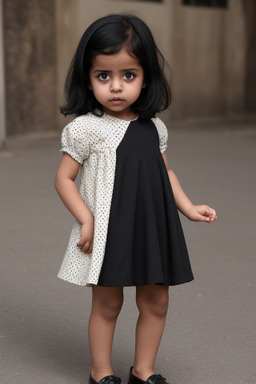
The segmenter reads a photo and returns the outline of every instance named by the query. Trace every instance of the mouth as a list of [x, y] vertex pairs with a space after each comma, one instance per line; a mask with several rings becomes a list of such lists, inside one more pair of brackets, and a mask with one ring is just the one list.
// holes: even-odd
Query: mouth
[[115, 105], [119, 105], [123, 103], [125, 101], [122, 99], [118, 98], [114, 98], [110, 100], [111, 103]]

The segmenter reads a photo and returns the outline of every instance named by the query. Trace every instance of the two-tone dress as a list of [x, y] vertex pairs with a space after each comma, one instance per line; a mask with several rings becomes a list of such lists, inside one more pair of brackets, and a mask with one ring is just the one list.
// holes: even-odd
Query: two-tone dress
[[62, 133], [62, 153], [67, 153], [81, 164], [80, 183], [79, 193], [94, 216], [94, 231], [93, 248], [90, 254], [84, 253], [76, 246], [80, 239], [80, 224], [75, 220], [64, 259], [57, 277], [76, 284], [89, 286], [95, 284], [106, 286], [134, 286], [150, 284], [176, 285], [191, 281], [193, 277], [186, 245], [169, 178], [162, 155], [167, 148], [168, 134], [166, 126], [159, 118], [145, 119], [137, 118], [130, 122], [105, 114], [101, 118], [90, 113], [78, 117], [66, 126]]

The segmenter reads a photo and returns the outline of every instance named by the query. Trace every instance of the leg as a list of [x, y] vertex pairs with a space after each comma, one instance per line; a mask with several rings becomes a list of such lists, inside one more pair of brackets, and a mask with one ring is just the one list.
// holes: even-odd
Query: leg
[[118, 316], [122, 307], [123, 299], [123, 287], [103, 287], [94, 285], [92, 289], [92, 308], [89, 323], [89, 340], [92, 365], [91, 375], [97, 382], [107, 375], [112, 375], [113, 373], [111, 365], [111, 353], [115, 327]]
[[145, 381], [150, 375], [154, 374], [154, 366], [155, 360], [162, 336], [164, 330], [168, 306], [168, 287], [159, 285], [148, 285], [136, 287], [136, 298], [139, 311], [139, 316], [136, 329], [136, 342], [134, 366], [132, 372], [134, 375]]

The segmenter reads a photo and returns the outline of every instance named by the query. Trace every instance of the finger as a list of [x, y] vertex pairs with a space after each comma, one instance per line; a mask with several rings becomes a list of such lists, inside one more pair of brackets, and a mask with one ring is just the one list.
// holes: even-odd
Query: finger
[[216, 220], [217, 218], [216, 214], [214, 213], [215, 212], [211, 213], [210, 217], [208, 217], [208, 222], [210, 222], [210, 223]]
[[87, 241], [87, 240], [80, 239], [80, 240], [77, 244], [78, 247], [82, 250], [84, 247]]
[[86, 238], [85, 240], [82, 236], [77, 244], [78, 247], [81, 248], [83, 247], [86, 241]]
[[213, 213], [213, 211], [210, 207], [206, 207], [206, 215], [209, 217], [211, 217]]
[[90, 241], [90, 246], [88, 252], [89, 253], [91, 253], [93, 248], [93, 238], [91, 242]]
[[215, 217], [215, 210], [209, 207], [208, 206], [205, 212], [205, 215], [211, 219], [214, 217]]
[[90, 248], [90, 243], [91, 242], [87, 241], [86, 242], [82, 248], [81, 247], [82, 252], [87, 253], [91, 253], [89, 252]]
[[92, 242], [88, 251], [88, 253], [91, 253], [93, 248], [93, 244]]
[[217, 215], [215, 210], [211, 208], [211, 220], [213, 221], [217, 219]]
[[93, 248], [94, 237], [94, 233], [92, 239], [90, 242], [90, 247], [88, 253], [91, 253]]
[[196, 216], [195, 221], [208, 222], [210, 221], [210, 218], [204, 214], [202, 214], [198, 213], [197, 218]]
[[205, 216], [205, 217], [209, 216], [210, 212], [209, 208], [206, 206], [202, 206], [198, 209], [197, 213], [201, 216]]
[[86, 242], [89, 241], [87, 237], [88, 236], [83, 236], [81, 235], [79, 242], [78, 241], [77, 245], [79, 248], [83, 248]]
[[215, 220], [214, 219], [214, 218], [211, 212], [210, 211], [210, 210], [206, 212], [205, 215], [202, 215], [203, 218], [202, 221], [209, 223]]

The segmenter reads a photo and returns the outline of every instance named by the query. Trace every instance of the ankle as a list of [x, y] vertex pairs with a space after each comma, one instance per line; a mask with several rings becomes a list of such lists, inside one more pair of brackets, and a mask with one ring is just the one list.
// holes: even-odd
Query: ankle
[[97, 382], [98, 382], [103, 378], [110, 375], [113, 375], [113, 373], [112, 369], [103, 369], [99, 370], [92, 368], [91, 371], [91, 377]]
[[133, 375], [142, 380], [142, 381], [146, 381], [147, 380], [149, 376], [153, 375], [155, 373], [153, 368], [144, 367], [134, 366], [133, 365], [132, 371], [131, 371]]

